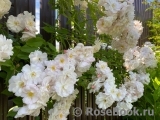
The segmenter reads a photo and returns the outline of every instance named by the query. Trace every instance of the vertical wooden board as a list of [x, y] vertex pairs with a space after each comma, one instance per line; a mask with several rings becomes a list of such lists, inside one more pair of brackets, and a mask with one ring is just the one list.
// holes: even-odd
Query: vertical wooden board
[[39, 119], [40, 118], [39, 120], [44, 120], [43, 119], [42, 109], [39, 115]]
[[113, 115], [112, 113], [112, 120], [121, 120], [122, 116], [115, 115], [115, 113], [113, 113], [114, 110], [113, 110], [115, 106], [116, 108], [116, 106], [115, 102], [112, 106], [112, 111]]
[[22, 0], [24, 1], [20, 0], [15, 0], [15, 6], [14, 7], [16, 15], [18, 15], [18, 14], [23, 12], [24, 10], [28, 10], [28, 0]]
[[16, 15], [15, 8], [15, 0], [11, 0], [11, 4], [12, 2], [11, 7], [9, 11], [9, 14], [15, 16]]
[[[53, 10], [51, 10], [51, 8], [48, 3], [50, 1], [48, 0], [40, 0], [40, 32], [43, 36], [45, 40], [50, 40], [51, 38], [51, 34], [50, 34], [46, 32], [42, 29], [45, 25], [43, 24], [46, 23], [54, 26], [55, 24], [55, 11]], [[52, 43], [55, 45], [55, 38]]]
[[151, 19], [153, 15], [152, 16], [152, 11], [150, 10], [146, 11], [147, 8], [149, 8], [149, 4], [145, 4], [141, 3], [145, 1], [144, 0], [134, 0], [135, 10], [135, 19], [140, 20], [143, 24], [143, 32], [139, 40], [138, 44], [141, 45], [146, 41], [148, 40], [149, 34], [149, 29], [146, 22]]
[[60, 24], [60, 27], [63, 28], [70, 29], [70, 25], [68, 25], [68, 20], [65, 16], [61, 15], [60, 16], [60, 22], [59, 20]]
[[3, 120], [7, 120], [8, 106], [8, 100], [7, 96], [6, 96], [2, 94], [1, 93], [5, 88], [4, 81], [5, 80], [1, 80], [0, 82], [0, 118]]
[[[3, 115], [4, 113], [3, 118], [4, 116], [3, 120], [7, 120], [8, 107], [8, 100], [7, 96], [3, 95]], [[5, 89], [5, 87], [2, 88]], [[3, 86], [4, 86], [4, 85], [3, 84]]]
[[[61, 15], [60, 16], [59, 21], [60, 19], [59, 24], [60, 22], [60, 28], [64, 28], [68, 30], [68, 33], [72, 32], [71, 31], [71, 26], [68, 22], [68, 20], [65, 16]], [[62, 45], [61, 48], [61, 49], [65, 50], [63, 49], [68, 49], [70, 44], [71, 44], [71, 40], [69, 36], [68, 38], [64, 38], [66, 42], [65, 41], [65, 46], [64, 44], [60, 44]]]
[[11, 8], [9, 12], [10, 15], [16, 16], [20, 13], [23, 13], [24, 11], [28, 11], [32, 13], [34, 16], [35, 14], [35, 0], [11, 0], [12, 3]]
[[[106, 114], [105, 116], [106, 120], [112, 120], [112, 115], [108, 115]], [[111, 108], [112, 106], [106, 109], [112, 110], [111, 109]]]
[[[91, 97], [93, 97], [92, 94], [89, 93], [89, 91], [87, 91], [87, 107], [93, 108], [92, 107], [93, 98]], [[87, 118], [87, 120], [92, 120], [92, 116], [90, 115], [88, 115]]]
[[[82, 88], [80, 87], [78, 88], [79, 92], [79, 95], [77, 99], [75, 101], [75, 109], [79, 110], [83, 108], [80, 106], [82, 106], [81, 103], [82, 99], [81, 101], [82, 92]], [[79, 115], [77, 116], [75, 116], [75, 120], [82, 120], [82, 115], [77, 114]], [[77, 112], [75, 111], [74, 111], [75, 113]], [[82, 110], [82, 112], [83, 112], [83, 111]], [[78, 111], [78, 113], [79, 113], [79, 112]]]
[[86, 111], [86, 92], [84, 88], [82, 88], [81, 92], [82, 90], [81, 95], [81, 101], [82, 107], [81, 105], [82, 113], [82, 120], [86, 120], [86, 118], [87, 118], [85, 113]]
[[35, 15], [35, 11], [36, 7], [35, 9], [36, 5], [35, 7], [36, 1], [37, 0], [28, 0], [28, 9], [31, 13], [32, 12], [33, 15]]
[[88, 33], [86, 34], [88, 35], [87, 38], [87, 45], [91, 45], [90, 41], [89, 43], [90, 38], [94, 35], [93, 20], [91, 18], [90, 13], [91, 13], [89, 9], [89, 7], [86, 12], [87, 14], [87, 21], [86, 25], [87, 27], [86, 28]]
[[[95, 98], [95, 94], [92, 94], [92, 102], [93, 100], [92, 104], [92, 108], [93, 110], [98, 109], [99, 109], [96, 105]], [[96, 120], [98, 117], [102, 117], [100, 115], [96, 116], [94, 116], [96, 115], [92, 116], [92, 120]]]
[[41, 22], [42, 25], [44, 21], [45, 22], [49, 24], [54, 25], [55, 21], [54, 22], [55, 16], [54, 12], [49, 5], [49, 0], [40, 0], [40, 17], [42, 21]]
[[23, 13], [25, 11], [33, 12], [31, 13], [35, 15], [35, 0], [14, 0], [14, 6], [15, 14], [18, 15], [19, 13]]
[[[70, 35], [71, 31], [71, 24], [68, 20], [68, 18], [63, 15], [59, 14], [59, 24], [60, 28], [64, 29], [62, 28], [67, 29], [68, 35], [65, 37], [68, 37], [63, 39], [66, 41], [66, 42], [62, 44], [61, 42], [60, 45], [60, 49], [64, 50], [69, 48], [71, 44], [71, 33]], [[71, 7], [70, 5], [68, 9], [67, 7], [67, 11], [66, 9], [65, 13], [69, 18], [71, 14], [70, 13]], [[69, 2], [70, 4], [70, 1]]]
[[[3, 102], [2, 94], [0, 94], [0, 115], [0, 120], [3, 120], [3, 108], [2, 103], [3, 105], [2, 100]], [[2, 82], [0, 82], [0, 93], [2, 92]]]

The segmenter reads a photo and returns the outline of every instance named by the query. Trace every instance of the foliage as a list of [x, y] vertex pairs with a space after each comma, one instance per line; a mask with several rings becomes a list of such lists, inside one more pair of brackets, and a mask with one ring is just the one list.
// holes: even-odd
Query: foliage
[[158, 46], [160, 45], [160, 11], [159, 6], [160, 8], [159, 2], [156, 0], [154, 0], [154, 1], [150, 3], [150, 10], [154, 11], [153, 12], [153, 19], [149, 21], [148, 20], [148, 25], [150, 29], [150, 35], [149, 39], [152, 41]]
[[[96, 22], [99, 18], [98, 16], [102, 15], [103, 14], [97, 7], [96, 3], [88, 3], [87, 14], [84, 8], [84, 10], [83, 10], [79, 7], [74, 5], [74, 1], [72, 0], [64, 1], [66, 0], [58, 0], [55, 5], [55, 3], [54, 0], [50, 0], [50, 5], [51, 5], [53, 9], [57, 9], [58, 11], [58, 17], [56, 21], [56, 26], [54, 27], [46, 24], [46, 25], [44, 28], [45, 31], [52, 34], [56, 35], [56, 40], [62, 44], [61, 49], [62, 47], [67, 48], [66, 43], [66, 41], [68, 45], [71, 46], [72, 42], [75, 44], [80, 42], [86, 44], [93, 44], [95, 39], [96, 39], [95, 33], [96, 31], [96, 25], [95, 27]], [[63, 20], [65, 20], [65, 21], [63, 24]]]

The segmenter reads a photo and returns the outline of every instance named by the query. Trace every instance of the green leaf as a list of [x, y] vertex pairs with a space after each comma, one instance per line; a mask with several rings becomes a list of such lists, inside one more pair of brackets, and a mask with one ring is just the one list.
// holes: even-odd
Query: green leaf
[[13, 94], [13, 93], [8, 91], [8, 89], [6, 89], [4, 90], [0, 93], [8, 96], [12, 96]]
[[16, 112], [12, 110], [8, 112], [7, 117], [13, 117], [18, 113]]
[[33, 119], [37, 120], [40, 120], [40, 117], [38, 116]]
[[29, 53], [33, 52], [39, 48], [37, 47], [32, 47], [27, 45], [23, 45], [25, 46], [21, 47], [21, 51], [24, 52]]
[[53, 107], [53, 103], [54, 105], [53, 100], [52, 102], [51, 100], [47, 102], [47, 107], [48, 109], [52, 109]]
[[26, 53], [22, 52], [17, 55], [18, 58], [26, 60], [29, 59], [29, 53]]
[[20, 107], [23, 106], [23, 102], [21, 97], [17, 97], [13, 99], [13, 102]]
[[56, 51], [55, 45], [54, 47], [51, 43], [47, 42], [48, 45], [51, 50]]
[[160, 112], [160, 102], [157, 102], [154, 107], [155, 111], [153, 112], [157, 112], [154, 114], [159, 114]]
[[154, 88], [156, 89], [160, 86], [160, 82], [157, 78], [157, 76], [153, 81]]
[[13, 112], [12, 108], [11, 108], [8, 113], [7, 116], [8, 117], [13, 117], [18, 113], [14, 111]]
[[33, 38], [27, 41], [26, 44], [27, 45], [31, 47], [36, 47], [37, 48], [42, 46], [45, 42], [45, 40], [40, 37], [35, 37], [37, 38]]
[[18, 56], [16, 55], [20, 52], [21, 46], [14, 46], [14, 50], [13, 48], [14, 53], [13, 56]]
[[55, 28], [54, 28], [51, 26], [46, 26], [42, 28], [48, 33], [55, 33]]
[[6, 73], [1, 71], [0, 73], [0, 77], [4, 79], [6, 78]]
[[5, 81], [6, 79], [6, 83], [7, 85], [9, 80], [14, 74], [14, 69], [8, 69], [6, 78]]
[[84, 88], [88, 88], [87, 87], [89, 83], [89, 81], [84, 77], [85, 78], [81, 77], [81, 79], [77, 82], [78, 86], [80, 86]]
[[159, 85], [158, 89], [155, 90], [153, 95], [154, 101], [157, 101], [160, 97], [160, 87]]
[[9, 66], [7, 67], [13, 66], [13, 62], [11, 60], [7, 60], [4, 62], [0, 62], [0, 66]]
[[154, 104], [153, 96], [150, 94], [145, 94], [144, 97], [145, 97], [145, 101], [149, 103], [150, 103], [151, 106], [155, 105]]

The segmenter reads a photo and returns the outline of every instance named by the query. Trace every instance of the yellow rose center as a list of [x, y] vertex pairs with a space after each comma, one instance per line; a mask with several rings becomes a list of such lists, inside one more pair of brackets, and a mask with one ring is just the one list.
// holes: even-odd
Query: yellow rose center
[[61, 61], [59, 62], [64, 63], [65, 60], [63, 58], [59, 60]]
[[73, 55], [71, 54], [68, 56], [71, 58], [73, 58]]
[[28, 24], [29, 26], [33, 26], [33, 22], [30, 21]]
[[55, 66], [52, 66], [51, 68], [54, 72], [56, 68], [55, 67]]
[[121, 95], [121, 93], [119, 91], [117, 94], [117, 97], [120, 97]]
[[58, 115], [60, 116], [58, 117], [63, 118], [63, 114], [62, 113]]
[[20, 82], [19, 84], [20, 88], [23, 88], [25, 86], [24, 82]]
[[28, 97], [32, 98], [34, 95], [35, 94], [31, 91], [30, 91], [27, 93]]
[[16, 21], [13, 23], [17, 26], [20, 24], [18, 23], [20, 22]]
[[31, 74], [31, 77], [35, 77], [36, 75], [35, 71], [34, 73], [33, 71]]

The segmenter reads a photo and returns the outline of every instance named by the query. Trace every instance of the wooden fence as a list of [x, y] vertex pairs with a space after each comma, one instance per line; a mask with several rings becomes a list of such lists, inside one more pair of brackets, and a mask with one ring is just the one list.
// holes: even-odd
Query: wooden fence
[[[84, 114], [83, 114], [79, 117], [74, 117], [72, 114], [72, 112], [73, 108], [78, 107], [80, 107], [84, 112], [86, 107], [90, 107], [94, 109], [98, 107], [96, 106], [95, 101], [95, 96], [92, 94], [90, 94], [82, 88], [79, 88], [79, 96], [76, 100], [73, 106], [70, 110], [71, 114], [68, 116], [68, 120], [121, 120], [122, 118], [123, 117], [113, 116], [96, 116], [98, 117], [92, 116], [87, 116]], [[135, 0], [135, 14], [136, 14], [135, 18], [138, 19], [143, 22], [144, 30], [144, 31], [139, 41], [139, 45], [140, 45], [145, 41], [146, 41], [149, 34], [148, 29], [148, 28], [146, 25], [146, 21], [151, 18], [152, 18], [152, 12], [150, 11], [145, 11], [148, 6], [149, 5], [146, 5], [142, 4], [142, 0]], [[26, 10], [35, 14], [35, 0], [11, 0], [12, 4], [11, 11], [10, 9], [10, 14], [15, 15], [16, 15]], [[40, 5], [41, 3], [40, 10], [40, 28], [43, 27], [44, 26], [43, 22], [53, 25], [55, 25], [55, 11], [51, 10], [48, 4], [48, 0], [40, 0]], [[8, 109], [12, 107], [13, 105], [12, 99], [2, 94], [0, 94], [0, 120], [35, 120], [35, 118], [29, 116], [25, 116], [27, 117], [17, 119], [9, 118], [6, 117]], [[68, 28], [67, 24], [67, 20], [66, 18], [62, 16], [60, 21], [61, 27]], [[43, 38], [47, 40], [50, 38], [50, 34], [47, 33], [41, 29], [40, 29], [40, 33], [45, 37]], [[0, 93], [6, 88], [3, 80], [0, 80]], [[46, 113], [40, 114], [40, 120], [46, 120], [47, 114], [47, 110]]]

